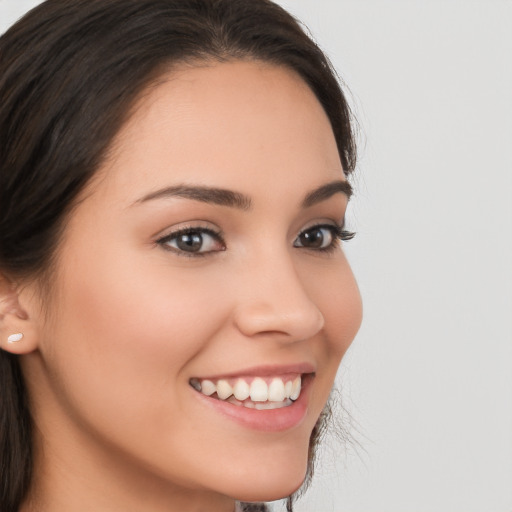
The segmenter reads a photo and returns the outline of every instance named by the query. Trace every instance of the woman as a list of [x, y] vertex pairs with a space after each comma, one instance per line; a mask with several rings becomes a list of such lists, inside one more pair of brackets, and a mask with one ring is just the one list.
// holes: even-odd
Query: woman
[[313, 454], [322, 414], [341, 359], [358, 330], [361, 317], [360, 295], [338, 241], [351, 237], [342, 224], [351, 189], [346, 179], [354, 167], [355, 155], [349, 110], [326, 58], [286, 11], [266, 0], [47, 0], [16, 24], [0, 39], [0, 149], [1, 389], [2, 511], [116, 510], [233, 512], [236, 502], [265, 502], [291, 495], [301, 486]]

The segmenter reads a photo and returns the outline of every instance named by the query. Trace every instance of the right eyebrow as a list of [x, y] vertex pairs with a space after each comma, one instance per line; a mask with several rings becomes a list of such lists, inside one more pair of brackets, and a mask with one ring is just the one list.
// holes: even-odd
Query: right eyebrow
[[137, 204], [157, 199], [176, 197], [184, 198], [207, 203], [235, 208], [243, 210], [249, 210], [252, 205], [251, 198], [239, 192], [226, 189], [195, 185], [177, 185], [164, 188], [148, 194], [135, 202]]
[[302, 204], [303, 208], [307, 208], [325, 200], [338, 193], [346, 194], [348, 201], [353, 193], [352, 186], [345, 180], [336, 180], [334, 181], [323, 185], [307, 194]]

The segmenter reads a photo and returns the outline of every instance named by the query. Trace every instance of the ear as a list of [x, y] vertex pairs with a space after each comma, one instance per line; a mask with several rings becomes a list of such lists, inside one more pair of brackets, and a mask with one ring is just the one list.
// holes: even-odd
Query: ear
[[13, 354], [27, 354], [37, 349], [38, 345], [38, 331], [35, 325], [34, 319], [30, 318], [28, 312], [22, 307], [20, 299], [20, 290], [22, 289], [0, 272], [0, 348], [3, 350]]

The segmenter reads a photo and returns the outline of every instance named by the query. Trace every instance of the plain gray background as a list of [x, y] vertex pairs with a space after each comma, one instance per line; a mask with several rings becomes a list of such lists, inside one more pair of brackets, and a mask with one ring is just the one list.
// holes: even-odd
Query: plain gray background
[[[345, 247], [359, 282], [365, 306], [364, 325], [340, 368], [338, 383], [347, 413], [341, 419], [352, 432], [353, 442], [343, 445], [327, 440], [312, 488], [296, 507], [299, 512], [512, 512], [512, 17], [512, 1], [502, 0], [357, 0], [282, 0], [278, 1], [304, 21], [329, 56], [350, 90], [349, 96], [361, 126], [361, 160], [354, 182], [358, 194], [351, 205], [349, 226], [359, 235]], [[37, 1], [0, 0], [0, 32]]]

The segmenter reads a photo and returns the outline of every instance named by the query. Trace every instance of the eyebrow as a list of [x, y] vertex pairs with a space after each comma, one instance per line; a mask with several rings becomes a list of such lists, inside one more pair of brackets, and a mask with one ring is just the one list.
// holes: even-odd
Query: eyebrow
[[245, 210], [250, 210], [252, 203], [250, 197], [238, 192], [220, 188], [214, 188], [205, 186], [191, 185], [178, 185], [165, 188], [149, 194], [140, 199], [135, 203], [140, 203], [156, 199], [174, 197], [178, 197], [187, 199]]
[[[197, 185], [177, 185], [164, 188], [151, 193], [136, 201], [135, 204], [143, 203], [152, 200], [165, 198], [178, 197], [207, 203], [236, 208], [242, 210], [249, 210], [252, 205], [252, 201], [250, 197], [242, 193], [226, 189]], [[308, 193], [302, 202], [302, 208], [308, 208], [328, 199], [337, 193], [341, 193], [346, 195], [349, 200], [352, 195], [353, 190], [351, 185], [346, 181], [337, 180], [326, 184]]]
[[328, 199], [337, 193], [341, 193], [346, 195], [349, 200], [353, 193], [353, 187], [346, 181], [336, 180], [320, 187], [307, 194], [302, 203], [302, 208], [308, 208], [318, 203]]

